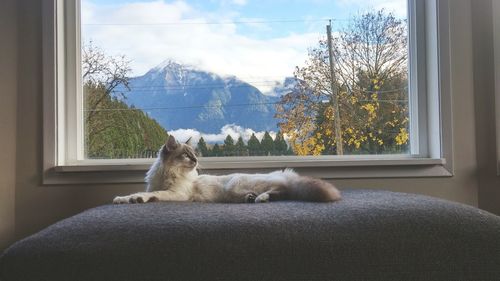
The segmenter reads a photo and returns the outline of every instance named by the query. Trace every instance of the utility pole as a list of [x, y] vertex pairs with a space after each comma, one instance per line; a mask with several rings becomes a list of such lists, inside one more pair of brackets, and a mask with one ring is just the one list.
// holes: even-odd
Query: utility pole
[[343, 142], [341, 132], [340, 114], [339, 110], [338, 93], [335, 83], [334, 59], [334, 54], [332, 44], [333, 39], [331, 29], [331, 19], [326, 27], [327, 31], [327, 35], [329, 54], [329, 59], [331, 79], [330, 82], [332, 94], [331, 98], [333, 105], [335, 113], [334, 126], [335, 124], [335, 138], [337, 155], [343, 155]]

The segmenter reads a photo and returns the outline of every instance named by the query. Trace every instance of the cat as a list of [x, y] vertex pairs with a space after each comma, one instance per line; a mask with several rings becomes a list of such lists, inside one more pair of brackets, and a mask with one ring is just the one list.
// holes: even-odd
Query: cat
[[179, 143], [171, 134], [160, 150], [157, 158], [147, 173], [145, 179], [147, 183], [146, 191], [125, 196], [114, 197], [113, 203], [117, 204], [130, 203], [142, 203], [160, 201], [184, 201], [230, 203], [262, 203], [272, 201], [290, 200], [320, 202], [333, 202], [341, 199], [340, 191], [331, 184], [322, 180], [298, 175], [291, 169], [286, 169], [265, 174], [251, 174], [237, 173], [219, 176], [211, 175], [197, 175], [198, 161], [194, 149], [190, 146], [189, 141], [185, 143]]

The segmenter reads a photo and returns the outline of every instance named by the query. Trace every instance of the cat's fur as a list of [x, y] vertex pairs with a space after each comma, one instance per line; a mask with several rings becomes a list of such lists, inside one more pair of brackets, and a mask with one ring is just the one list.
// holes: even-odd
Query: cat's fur
[[329, 202], [341, 199], [340, 192], [331, 184], [322, 180], [301, 176], [290, 169], [263, 174], [246, 174], [238, 173], [221, 176], [205, 175], [197, 175], [198, 161], [193, 150], [190, 145], [178, 143], [173, 136], [170, 136], [165, 144], [160, 150], [158, 157], [146, 175], [147, 188], [145, 192], [137, 193], [126, 196], [117, 197], [112, 201], [117, 204], [126, 203], [138, 203], [158, 201], [187, 201], [210, 202], [241, 203], [265, 202], [283, 200], [292, 200], [322, 202]]

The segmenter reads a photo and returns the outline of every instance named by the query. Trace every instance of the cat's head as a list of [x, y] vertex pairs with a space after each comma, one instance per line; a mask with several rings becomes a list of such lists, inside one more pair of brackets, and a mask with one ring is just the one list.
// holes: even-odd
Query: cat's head
[[194, 149], [190, 146], [190, 139], [184, 143], [178, 143], [174, 136], [170, 135], [165, 143], [160, 150], [160, 157], [165, 167], [168, 167], [172, 169], [176, 169], [188, 172], [197, 168], [198, 164], [198, 160], [195, 153]]

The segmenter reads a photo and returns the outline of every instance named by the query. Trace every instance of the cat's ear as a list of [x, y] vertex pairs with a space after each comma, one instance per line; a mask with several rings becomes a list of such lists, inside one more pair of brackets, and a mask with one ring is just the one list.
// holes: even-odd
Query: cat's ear
[[184, 143], [187, 145], [191, 146], [192, 142], [191, 144], [192, 137], [188, 137], [190, 138]]
[[174, 136], [170, 134], [165, 144], [165, 152], [173, 151], [173, 150], [177, 149], [178, 145], [178, 144]]

